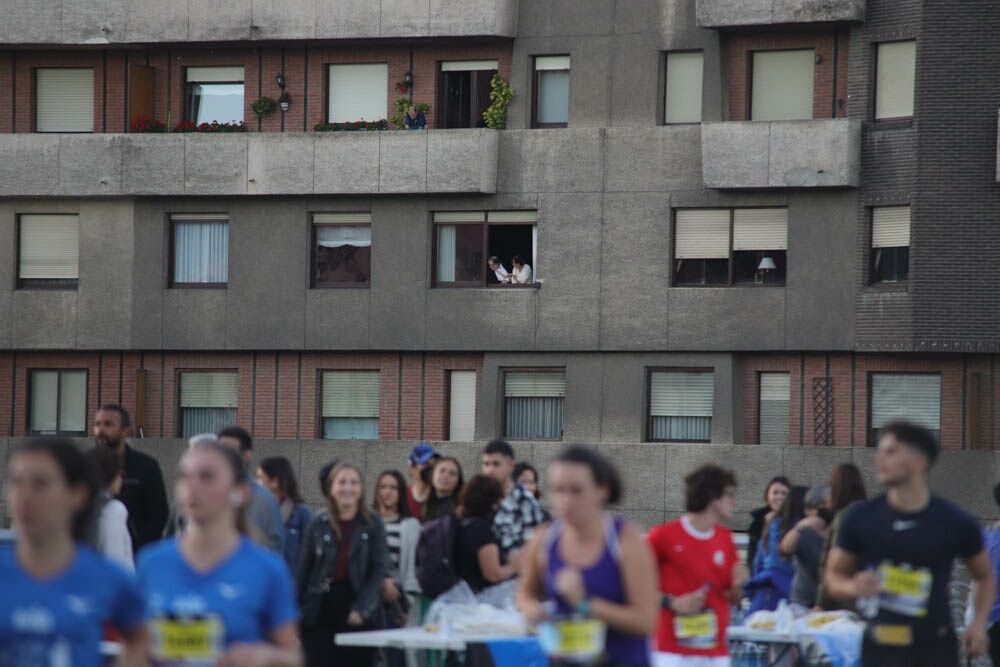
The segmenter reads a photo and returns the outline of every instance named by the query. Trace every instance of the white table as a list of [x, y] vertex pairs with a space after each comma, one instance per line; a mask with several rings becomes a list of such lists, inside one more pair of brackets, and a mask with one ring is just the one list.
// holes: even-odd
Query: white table
[[385, 648], [404, 648], [422, 650], [441, 650], [464, 651], [469, 643], [486, 643], [493, 640], [520, 638], [516, 635], [465, 633], [453, 633], [448, 638], [438, 633], [429, 632], [421, 628], [402, 628], [397, 629], [361, 632], [340, 633], [335, 636], [335, 644], [342, 646]]
[[745, 642], [767, 644], [770, 651], [768, 658], [768, 663], [770, 667], [786, 664], [786, 659], [791, 657], [790, 654], [793, 647], [798, 646], [801, 636], [798, 632], [780, 633], [772, 631], [763, 631], [741, 626], [730, 626], [727, 630], [727, 642]]

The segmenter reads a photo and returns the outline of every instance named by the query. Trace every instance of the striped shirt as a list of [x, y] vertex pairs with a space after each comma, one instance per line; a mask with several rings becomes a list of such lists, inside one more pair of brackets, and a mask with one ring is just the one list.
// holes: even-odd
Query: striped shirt
[[393, 521], [384, 521], [386, 533], [387, 545], [390, 557], [391, 568], [389, 574], [390, 577], [398, 580], [400, 576], [399, 565], [401, 546], [401, 520], [397, 519]]

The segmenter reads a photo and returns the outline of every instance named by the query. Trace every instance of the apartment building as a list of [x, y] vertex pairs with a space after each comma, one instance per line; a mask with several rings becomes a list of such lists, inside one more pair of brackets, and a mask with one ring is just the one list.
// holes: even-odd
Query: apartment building
[[[504, 435], [523, 457], [541, 465], [565, 442], [593, 443], [617, 459], [629, 478], [623, 510], [648, 525], [682, 510], [681, 474], [704, 460], [722, 460], [740, 472], [740, 510], [752, 508], [767, 478], [782, 471], [802, 483], [818, 482], [841, 460], [870, 466], [879, 427], [892, 418], [907, 417], [937, 431], [946, 450], [934, 485], [986, 518], [996, 477], [1000, 300], [992, 265], [1000, 245], [996, 130], [1000, 75], [984, 65], [1000, 54], [1000, 12], [991, 1], [899, 0], [388, 0], [274, 3], [252, 0], [167, 5], [149, 0], [0, 2], [0, 434], [5, 445], [34, 432], [82, 436], [97, 405], [119, 401], [135, 414], [137, 442], [172, 469], [186, 436], [235, 421], [254, 433], [261, 455], [284, 452], [308, 475], [333, 456], [357, 461], [371, 478], [384, 467], [401, 467], [413, 442], [430, 441], [474, 467], [482, 441]], [[484, 127], [494, 74], [514, 90], [503, 130]], [[395, 130], [396, 101], [428, 106], [424, 131]], [[503, 285], [486, 263], [495, 255], [508, 272], [515, 255], [532, 270], [529, 284]], [[287, 103], [259, 117], [263, 97]]]

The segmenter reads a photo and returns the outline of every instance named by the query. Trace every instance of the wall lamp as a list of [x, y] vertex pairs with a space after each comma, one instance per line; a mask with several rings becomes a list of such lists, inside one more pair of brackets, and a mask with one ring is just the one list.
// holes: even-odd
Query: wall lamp
[[277, 85], [280, 89], [285, 89], [285, 80], [283, 72], [279, 72], [276, 77], [276, 81]]

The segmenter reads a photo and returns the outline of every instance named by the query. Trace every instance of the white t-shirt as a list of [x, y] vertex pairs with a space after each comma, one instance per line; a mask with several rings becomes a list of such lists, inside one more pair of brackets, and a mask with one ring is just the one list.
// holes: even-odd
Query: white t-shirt
[[498, 268], [494, 272], [496, 277], [499, 282], [502, 282], [509, 279], [510, 274], [502, 264], [498, 264]]
[[123, 566], [130, 572], [135, 572], [135, 567], [133, 555], [132, 542], [127, 523], [128, 519], [128, 511], [124, 504], [116, 499], [112, 499], [103, 506], [99, 519], [98, 551], [110, 560]]
[[515, 268], [512, 272], [512, 282], [518, 284], [530, 284], [532, 281], [532, 269], [530, 265], [524, 264], [519, 270]]

